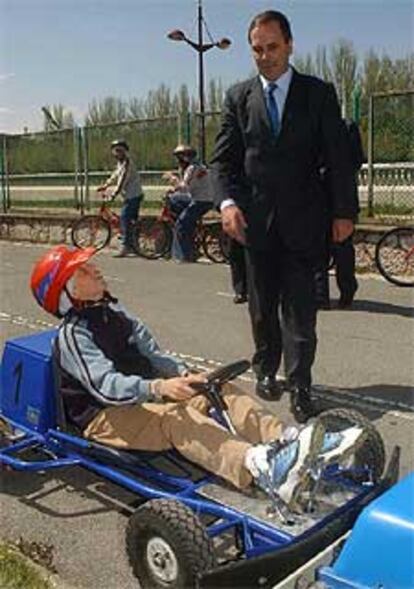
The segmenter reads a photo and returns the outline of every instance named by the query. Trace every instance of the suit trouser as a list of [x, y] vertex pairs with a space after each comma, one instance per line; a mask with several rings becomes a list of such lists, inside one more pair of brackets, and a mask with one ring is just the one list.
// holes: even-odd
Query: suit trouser
[[334, 246], [333, 253], [336, 269], [336, 277], [338, 288], [342, 296], [347, 297], [352, 297], [357, 289], [358, 285], [355, 275], [355, 250], [351, 236], [343, 242]]
[[232, 284], [233, 289], [235, 294], [244, 296], [247, 292], [246, 261], [245, 260], [244, 247], [235, 240], [231, 240], [229, 256]]
[[[355, 250], [351, 236], [343, 242], [339, 244], [330, 244], [329, 253], [333, 258], [335, 268], [337, 284], [341, 297], [348, 298], [352, 298], [358, 287], [358, 284], [355, 275]], [[329, 279], [327, 265], [317, 271], [315, 275], [317, 298], [318, 301], [323, 302], [329, 299]]]
[[311, 383], [311, 369], [314, 361], [316, 349], [316, 311], [314, 273], [314, 264], [311, 258], [287, 251], [279, 244], [274, 250], [265, 252], [246, 249], [249, 307], [252, 329], [256, 348], [252, 363], [257, 376], [274, 375], [279, 369], [283, 353], [286, 375], [290, 384], [308, 388]]
[[205, 397], [200, 395], [181, 403], [145, 403], [141, 405], [132, 405], [116, 406], [102, 410], [86, 428], [84, 436], [106, 445], [129, 450], [161, 451], [174, 448], [187, 459], [220, 476], [239, 488], [244, 488], [252, 482], [252, 477], [244, 464], [246, 451], [253, 445], [279, 439], [281, 435], [283, 426], [279, 419], [265, 410], [249, 396], [239, 393], [234, 386], [227, 384], [223, 390], [232, 422], [240, 437], [233, 435], [208, 416], [209, 405]]

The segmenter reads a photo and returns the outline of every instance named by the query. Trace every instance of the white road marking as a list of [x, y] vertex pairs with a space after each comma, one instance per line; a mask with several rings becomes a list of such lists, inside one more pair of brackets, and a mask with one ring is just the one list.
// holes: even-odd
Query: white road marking
[[235, 296], [231, 293], [225, 292], [217, 292], [216, 295], [219, 296], [230, 298], [234, 297]]

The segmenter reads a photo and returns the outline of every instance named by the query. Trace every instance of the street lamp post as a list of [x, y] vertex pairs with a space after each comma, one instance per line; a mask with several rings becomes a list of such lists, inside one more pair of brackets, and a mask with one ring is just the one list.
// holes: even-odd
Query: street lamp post
[[198, 0], [198, 41], [195, 42], [188, 38], [182, 30], [173, 30], [167, 35], [170, 40], [179, 41], [184, 41], [194, 49], [198, 54], [198, 67], [199, 89], [199, 106], [200, 128], [199, 148], [201, 161], [205, 163], [206, 149], [205, 116], [205, 100], [204, 77], [204, 53], [215, 47], [224, 50], [231, 46], [231, 41], [227, 38], [222, 38], [217, 42], [213, 40], [207, 28], [207, 32], [210, 38], [210, 43], [203, 43], [203, 36], [205, 21], [204, 22], [202, 0]]

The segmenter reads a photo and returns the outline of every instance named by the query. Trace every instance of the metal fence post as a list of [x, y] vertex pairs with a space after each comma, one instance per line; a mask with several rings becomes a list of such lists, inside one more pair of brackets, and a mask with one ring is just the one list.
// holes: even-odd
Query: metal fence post
[[80, 207], [79, 192], [79, 142], [78, 144], [79, 136], [79, 128], [75, 125], [73, 129], [73, 138], [74, 160], [74, 195], [75, 207], [78, 211]]
[[2, 206], [4, 214], [7, 210], [6, 203], [6, 193], [5, 172], [5, 168], [4, 147], [5, 137], [3, 134], [2, 139], [2, 147], [0, 164], [1, 168], [1, 179], [2, 201]]
[[8, 159], [7, 139], [7, 135], [4, 135], [3, 140], [3, 148], [4, 168], [5, 190], [5, 210], [8, 211], [11, 205], [10, 192], [9, 164]]
[[374, 156], [374, 97], [371, 93], [369, 97], [368, 126], [367, 165], [368, 163], [368, 194], [367, 211], [368, 217], [372, 217], [374, 213], [374, 164], [373, 160]]
[[83, 161], [84, 183], [84, 200], [86, 209], [89, 210], [90, 208], [90, 201], [89, 178], [89, 153], [88, 132], [88, 128], [84, 126], [83, 131]]
[[185, 135], [186, 141], [184, 141], [188, 144], [192, 144], [192, 119], [191, 112], [187, 110], [185, 117]]

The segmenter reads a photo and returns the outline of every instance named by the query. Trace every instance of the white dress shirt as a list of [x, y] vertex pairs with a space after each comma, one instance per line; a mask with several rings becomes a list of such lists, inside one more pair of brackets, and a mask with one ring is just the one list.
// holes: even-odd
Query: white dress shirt
[[[278, 108], [279, 120], [282, 121], [283, 113], [293, 73], [292, 67], [288, 65], [288, 69], [276, 80], [268, 80], [263, 75], [258, 75], [262, 84], [265, 93], [267, 86], [271, 83], [276, 83], [277, 85], [273, 91], [273, 94]], [[235, 205], [234, 199], [230, 198], [223, 200], [220, 206], [220, 211], [227, 207]]]

